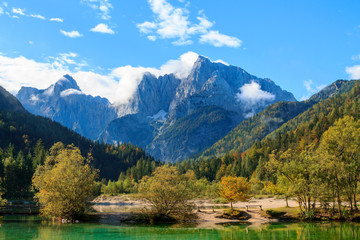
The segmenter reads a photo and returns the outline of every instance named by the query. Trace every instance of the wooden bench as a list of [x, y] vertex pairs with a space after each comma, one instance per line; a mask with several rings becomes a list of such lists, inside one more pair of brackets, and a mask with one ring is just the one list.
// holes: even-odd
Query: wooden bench
[[247, 212], [249, 208], [252, 208], [259, 207], [261, 211], [263, 211], [262, 206], [263, 205], [246, 205], [246, 210]]

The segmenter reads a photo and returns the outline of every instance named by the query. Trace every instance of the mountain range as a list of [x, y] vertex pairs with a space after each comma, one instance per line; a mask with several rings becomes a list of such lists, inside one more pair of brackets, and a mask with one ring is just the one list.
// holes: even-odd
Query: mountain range
[[48, 88], [42, 90], [26, 87], [21, 88], [17, 95], [26, 110], [34, 114], [44, 116], [52, 119], [90, 139], [108, 143], [118, 143], [129, 142], [144, 148], [155, 158], [168, 162], [174, 162], [190, 157], [203, 151], [221, 139], [242, 121], [250, 118], [270, 105], [281, 101], [292, 102], [297, 101], [292, 94], [282, 89], [269, 79], [259, 78], [238, 67], [225, 65], [221, 63], [212, 62], [207, 58], [199, 56], [188, 76], [180, 78], [173, 74], [166, 74], [158, 77], [150, 73], [145, 73], [135, 91], [127, 103], [119, 104], [111, 104], [107, 99], [84, 94], [71, 76], [66, 75]]

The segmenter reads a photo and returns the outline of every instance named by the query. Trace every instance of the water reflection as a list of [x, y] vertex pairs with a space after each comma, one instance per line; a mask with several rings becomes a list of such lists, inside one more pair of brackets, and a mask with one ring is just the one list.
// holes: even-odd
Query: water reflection
[[87, 239], [95, 240], [100, 239], [197, 239], [288, 239], [324, 239], [328, 240], [337, 239], [360, 239], [360, 225], [355, 223], [304, 223], [280, 224], [282, 223], [262, 225], [256, 228], [246, 225], [231, 225], [218, 229], [199, 229], [195, 227], [185, 227], [180, 225], [154, 226], [136, 226], [114, 225], [95, 223], [65, 224], [63, 225], [46, 222], [36, 217], [15, 217], [4, 217], [0, 219], [0, 239], [74, 239], [78, 240]]

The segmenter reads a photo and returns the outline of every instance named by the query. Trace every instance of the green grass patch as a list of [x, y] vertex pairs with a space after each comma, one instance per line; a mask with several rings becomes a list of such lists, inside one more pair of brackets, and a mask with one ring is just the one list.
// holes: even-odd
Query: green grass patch
[[223, 212], [216, 216], [216, 218], [222, 218], [234, 220], [246, 220], [250, 218], [251, 216], [247, 213], [244, 211], [236, 209], [227, 209], [223, 211]]
[[281, 219], [300, 219], [301, 213], [299, 207], [282, 207], [280, 208], [268, 209], [264, 211], [263, 212], [263, 216], [268, 218]]

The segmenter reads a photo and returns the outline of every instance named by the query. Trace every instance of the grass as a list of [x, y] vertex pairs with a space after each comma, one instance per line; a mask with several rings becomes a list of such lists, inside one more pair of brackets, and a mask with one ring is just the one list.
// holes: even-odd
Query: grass
[[251, 216], [247, 213], [244, 211], [237, 209], [226, 209], [219, 215], [215, 217], [220, 218], [242, 220], [246, 220], [250, 218]]
[[301, 213], [299, 207], [280, 207], [282, 208], [278, 208], [268, 209], [262, 212], [262, 214], [264, 217], [277, 219], [291, 219], [295, 220], [300, 219]]

